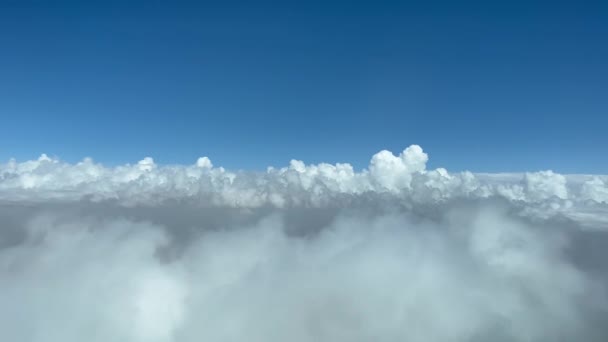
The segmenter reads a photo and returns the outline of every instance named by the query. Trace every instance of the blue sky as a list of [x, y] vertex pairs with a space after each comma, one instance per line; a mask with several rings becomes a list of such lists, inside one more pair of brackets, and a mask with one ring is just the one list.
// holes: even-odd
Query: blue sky
[[608, 3], [579, 1], [563, 2], [504, 1], [334, 2], [204, 2], [194, 3], [161, 1], [119, 2], [53, 2], [1, 1], [0, 6], [0, 159], [33, 159], [43, 152], [76, 162], [86, 156], [108, 165], [132, 162], [151, 155], [159, 163], [194, 163], [198, 156], [209, 156], [215, 164], [231, 168], [263, 169], [268, 165], [286, 165], [292, 157], [308, 162], [350, 162], [358, 168], [366, 166], [371, 155], [382, 148], [398, 152], [412, 143], [421, 145], [430, 156], [430, 167], [488, 172], [548, 169], [571, 173], [608, 173]]

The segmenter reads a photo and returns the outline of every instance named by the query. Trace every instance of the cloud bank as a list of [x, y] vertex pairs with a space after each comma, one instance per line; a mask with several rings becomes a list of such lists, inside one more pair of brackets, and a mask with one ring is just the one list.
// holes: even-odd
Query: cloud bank
[[308, 165], [295, 159], [284, 168], [270, 168], [265, 172], [230, 171], [213, 165], [205, 156], [189, 166], [160, 166], [148, 157], [136, 164], [107, 168], [88, 159], [73, 165], [43, 155], [39, 159], [19, 163], [13, 160], [0, 166], [0, 339], [8, 341], [288, 341], [608, 341], [608, 265], [608, 177], [601, 175], [562, 175], [548, 171], [514, 174], [449, 173], [446, 169], [426, 170], [427, 155], [415, 144], [397, 155], [383, 150], [372, 157], [368, 168], [356, 172], [350, 164]]

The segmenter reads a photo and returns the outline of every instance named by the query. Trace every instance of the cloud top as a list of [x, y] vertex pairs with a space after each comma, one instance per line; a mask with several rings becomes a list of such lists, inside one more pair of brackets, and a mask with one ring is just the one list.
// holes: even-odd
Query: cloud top
[[47, 200], [76, 201], [86, 198], [93, 201], [114, 200], [127, 205], [154, 203], [170, 200], [186, 200], [198, 203], [202, 206], [221, 206], [251, 208], [270, 206], [277, 207], [311, 206], [322, 207], [333, 203], [337, 205], [365, 197], [391, 197], [397, 200], [419, 203], [435, 203], [458, 198], [477, 199], [500, 197], [515, 203], [523, 203], [547, 214], [572, 211], [572, 207], [588, 206], [603, 207], [608, 203], [608, 175], [563, 175], [548, 171], [533, 172], [521, 174], [475, 174], [470, 172], [450, 173], [445, 169], [427, 170], [426, 165], [428, 158], [420, 146], [412, 145], [397, 155], [385, 150], [373, 155], [368, 167], [360, 171], [345, 163], [308, 165], [299, 160], [292, 160], [288, 166], [280, 168], [269, 167], [265, 173], [226, 170], [221, 167], [215, 167], [207, 156], [199, 158], [194, 165], [157, 165], [149, 156], [133, 165], [105, 167], [88, 158], [76, 164], [70, 164], [42, 155], [39, 159], [18, 163], [13, 160], [0, 166], [0, 199], [9, 201], [18, 200], [41, 201]]

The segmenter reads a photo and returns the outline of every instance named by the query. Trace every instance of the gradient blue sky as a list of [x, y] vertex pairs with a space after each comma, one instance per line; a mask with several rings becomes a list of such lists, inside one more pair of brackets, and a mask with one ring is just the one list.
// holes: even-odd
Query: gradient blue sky
[[371, 155], [382, 148], [398, 152], [411, 144], [419, 144], [431, 155], [430, 167], [491, 172], [548, 169], [573, 173], [608, 173], [608, 2], [502, 1], [307, 2], [204, 2], [194, 3], [163, 1], [118, 2], [0, 1], [0, 159], [33, 159], [43, 152], [74, 162], [88, 156], [107, 165], [132, 162], [151, 155], [159, 163], [194, 163], [198, 156], [208, 155], [215, 164], [232, 168], [263, 169], [268, 165], [286, 165], [292, 157], [311, 162], [350, 162], [358, 168], [366, 166]]

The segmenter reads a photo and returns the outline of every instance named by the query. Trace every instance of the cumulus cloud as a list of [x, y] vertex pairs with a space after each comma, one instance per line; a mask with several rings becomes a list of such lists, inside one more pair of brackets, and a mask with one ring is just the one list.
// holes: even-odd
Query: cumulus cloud
[[270, 168], [265, 172], [229, 171], [215, 165], [205, 156], [191, 166], [157, 165], [151, 157], [134, 164], [108, 168], [89, 159], [73, 165], [44, 155], [37, 160], [22, 162], [10, 161], [0, 167], [0, 338], [9, 341], [287, 341], [605, 341], [608, 337], [608, 268], [603, 264], [608, 252], [608, 179], [602, 175], [561, 175], [550, 171], [510, 174], [449, 173], [446, 169], [426, 170], [427, 154], [418, 146], [411, 146], [398, 155], [383, 150], [372, 157], [368, 168], [358, 171], [348, 164], [308, 165], [296, 159], [284, 168]]

